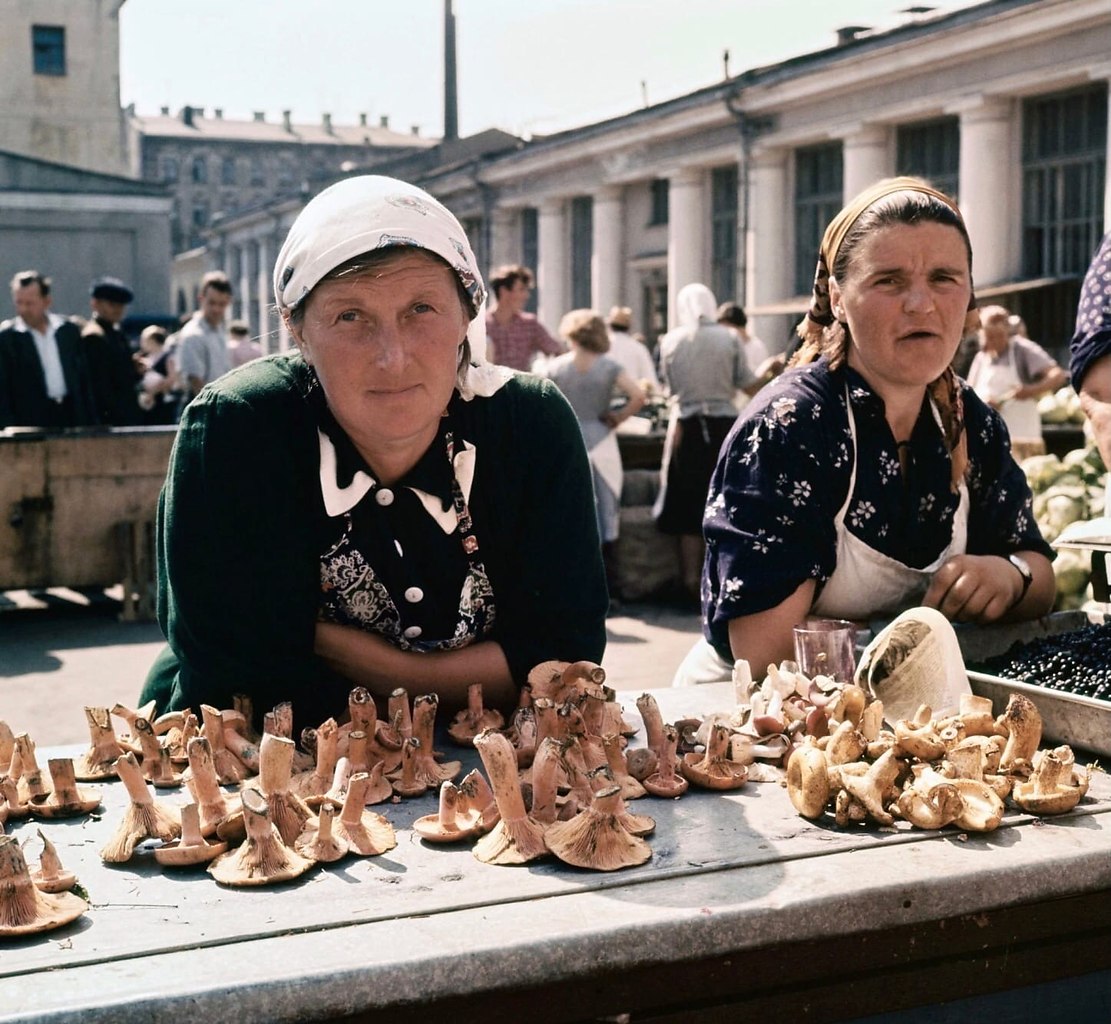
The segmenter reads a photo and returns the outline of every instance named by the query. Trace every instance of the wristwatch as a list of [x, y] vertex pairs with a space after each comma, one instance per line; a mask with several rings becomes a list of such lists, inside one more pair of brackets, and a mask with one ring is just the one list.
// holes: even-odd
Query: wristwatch
[[1028, 591], [1033, 580], [1033, 573], [1027, 561], [1015, 553], [1012, 553], [1006, 556], [1009, 562], [1020, 574], [1022, 578], [1022, 589], [1019, 595], [1012, 604], [1013, 607], [1020, 603], [1023, 599]]

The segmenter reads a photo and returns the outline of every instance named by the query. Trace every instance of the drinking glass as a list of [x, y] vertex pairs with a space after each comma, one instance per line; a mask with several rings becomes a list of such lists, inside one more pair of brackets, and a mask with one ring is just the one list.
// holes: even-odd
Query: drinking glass
[[795, 653], [800, 671], [810, 678], [820, 674], [842, 683], [852, 682], [855, 670], [855, 624], [847, 620], [814, 617], [810, 617], [793, 627]]

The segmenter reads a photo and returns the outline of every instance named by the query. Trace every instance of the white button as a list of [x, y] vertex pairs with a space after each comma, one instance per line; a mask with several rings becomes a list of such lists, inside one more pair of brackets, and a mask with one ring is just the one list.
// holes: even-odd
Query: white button
[[395, 496], [393, 491], [386, 488], [382, 488], [377, 491], [375, 497], [376, 502], [381, 506], [388, 506], [392, 504]]
[[412, 626], [404, 629], [404, 636], [410, 639], [414, 639], [420, 636], [423, 632], [421, 627], [417, 626]]
[[424, 593], [422, 589], [418, 587], [410, 587], [405, 590], [404, 595], [405, 600], [410, 603], [418, 603], [423, 599]]

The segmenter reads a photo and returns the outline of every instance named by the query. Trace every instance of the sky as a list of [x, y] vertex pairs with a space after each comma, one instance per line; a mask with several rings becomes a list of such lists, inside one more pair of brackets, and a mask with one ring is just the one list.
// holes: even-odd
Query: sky
[[[836, 28], [850, 24], [892, 28], [914, 0], [454, 0], [457, 39], [459, 130], [465, 136], [493, 126], [526, 137], [588, 124], [672, 98], [722, 80], [724, 50], [729, 49], [732, 74], [834, 45]], [[443, 0], [127, 0], [120, 13], [122, 104], [134, 103], [138, 114], [156, 115], [162, 106], [222, 107], [225, 117], [249, 119], [255, 111], [264, 111], [268, 121], [281, 121], [281, 110], [291, 109], [294, 122], [318, 122], [325, 111], [338, 123], [355, 123], [362, 111], [375, 124], [388, 115], [391, 127], [407, 132], [416, 125], [424, 136], [440, 136], [443, 125]], [[945, 12], [972, 5], [973, 0], [933, 0], [933, 7]]]

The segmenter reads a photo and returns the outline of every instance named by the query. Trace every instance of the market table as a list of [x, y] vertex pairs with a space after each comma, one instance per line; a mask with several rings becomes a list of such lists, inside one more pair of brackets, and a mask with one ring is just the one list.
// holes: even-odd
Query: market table
[[[734, 793], [690, 793], [677, 801], [640, 800], [632, 808], [657, 818], [650, 862], [639, 868], [607, 874], [581, 871], [550, 861], [517, 868], [482, 865], [464, 847], [430, 847], [407, 827], [414, 817], [434, 811], [434, 796], [383, 807], [398, 832], [398, 846], [384, 855], [315, 869], [297, 882], [266, 889], [228, 890], [200, 870], [165, 874], [148, 854], [118, 867], [102, 866], [97, 852], [113, 831], [125, 799], [121, 783], [103, 786], [105, 812], [99, 820], [8, 826], [23, 841], [42, 826], [89, 893], [92, 909], [72, 925], [25, 940], [0, 942], [0, 1021], [64, 1022], [210, 1021], [267, 1022], [337, 1019], [405, 1021], [729, 1020], [760, 1013], [763, 1020], [840, 1020], [966, 998], [969, 1015], [939, 1016], [934, 1007], [898, 1017], [904, 1020], [1054, 1020], [1043, 1007], [1067, 1007], [1072, 1021], [1097, 1020], [1111, 1002], [1111, 780], [1097, 772], [1087, 798], [1069, 816], [1043, 820], [1010, 811], [998, 831], [986, 835], [824, 827], [797, 816], [779, 784], [751, 784]], [[730, 707], [729, 686], [654, 691], [666, 720]], [[632, 694], [623, 694], [628, 719], [639, 724]], [[184, 802], [182, 791], [160, 792], [168, 802]], [[38, 857], [37, 836], [29, 845], [29, 861]], [[1008, 1018], [1007, 1005], [1032, 1012]]]

